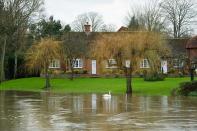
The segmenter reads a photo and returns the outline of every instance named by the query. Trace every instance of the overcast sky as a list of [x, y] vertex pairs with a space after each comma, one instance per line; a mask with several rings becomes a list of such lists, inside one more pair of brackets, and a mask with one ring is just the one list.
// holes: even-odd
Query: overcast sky
[[45, 11], [47, 15], [48, 16], [52, 15], [57, 19], [61, 20], [64, 24], [69, 24], [74, 20], [76, 16], [83, 13], [92, 11], [97, 12], [102, 15], [104, 20], [106, 24], [113, 24], [119, 27], [125, 24], [125, 18], [127, 14], [130, 7], [136, 5], [136, 1], [139, 3], [137, 4], [142, 3], [142, 4], [147, 0], [45, 0]]
[[[62, 20], [60, 21], [64, 24], [71, 24], [74, 20], [77, 15], [88, 12], [93, 11], [93, 12], [97, 12], [102, 15], [105, 23], [108, 24], [112, 24], [116, 25], [117, 29], [126, 24], [126, 22], [125, 18], [127, 15], [129, 10], [133, 7], [135, 7], [141, 5], [141, 6], [147, 3], [148, 3], [149, 0], [45, 0], [45, 14], [48, 16], [53, 15], [55, 19]], [[195, 21], [195, 27], [193, 24], [192, 28], [197, 32], [197, 25]]]

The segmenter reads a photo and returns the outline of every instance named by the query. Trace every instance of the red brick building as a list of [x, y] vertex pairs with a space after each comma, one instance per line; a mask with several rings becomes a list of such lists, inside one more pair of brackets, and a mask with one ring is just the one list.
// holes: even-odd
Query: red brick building
[[[182, 39], [167, 39], [167, 44], [171, 50], [171, 56], [162, 60], [161, 58], [161, 67], [165, 74], [170, 73], [175, 73], [179, 74], [181, 72], [184, 74], [188, 72], [184, 72], [188, 64], [186, 60], [188, 58], [186, 57], [192, 58], [192, 59], [197, 57], [197, 37], [195, 37], [189, 40], [188, 38]], [[76, 75], [77, 74], [85, 74], [89, 76], [92, 75], [101, 75], [106, 74], [104, 75], [111, 74], [121, 74], [122, 72], [116, 69], [116, 61], [113, 59], [109, 59], [110, 63], [113, 63], [109, 67], [108, 62], [105, 61], [101, 63], [100, 63], [94, 58], [81, 56], [83, 57], [76, 59], [74, 67]], [[100, 34], [105, 35], [114, 34], [123, 35], [126, 33], [132, 34], [134, 32], [129, 32], [126, 27], [122, 27], [117, 31], [119, 32], [90, 32], [90, 26], [88, 23], [85, 27], [86, 31], [84, 32], [70, 32], [69, 35], [74, 35], [82, 37], [87, 40], [88, 43], [93, 44], [95, 40]], [[59, 70], [60, 70], [64, 73], [65, 73], [69, 72], [70, 68], [66, 62], [58, 60], [54, 60], [51, 64], [50, 68], [54, 70], [54, 71]], [[139, 63], [140, 71], [136, 73], [138, 73], [138, 75], [145, 70], [149, 69], [150, 67], [147, 59], [142, 59]], [[188, 51], [187, 52], [188, 49], [192, 49]]]
[[186, 46], [187, 51], [187, 55], [188, 55], [190, 61], [192, 61], [196, 59], [197, 59], [197, 36], [196, 36], [192, 38], [188, 41], [188, 42]]

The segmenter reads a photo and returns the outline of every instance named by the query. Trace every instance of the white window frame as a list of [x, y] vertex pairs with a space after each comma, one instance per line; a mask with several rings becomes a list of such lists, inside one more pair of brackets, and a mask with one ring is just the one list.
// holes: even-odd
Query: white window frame
[[184, 62], [179, 60], [180, 59], [173, 59], [173, 67], [176, 68], [182, 68], [184, 66]]
[[[117, 65], [117, 63], [115, 59], [108, 59], [106, 62], [106, 68], [110, 69], [114, 69], [118, 68]], [[110, 66], [109, 64], [110, 62]]]
[[84, 68], [83, 67], [83, 60], [81, 59], [77, 59], [73, 60], [74, 64], [73, 62], [73, 68], [78, 69]]
[[140, 63], [140, 68], [146, 69], [150, 68], [150, 66], [148, 60], [149, 59], [143, 59]]
[[51, 60], [51, 62], [49, 66], [50, 69], [56, 69], [60, 68], [60, 60], [58, 59], [53, 59], [55, 60]]

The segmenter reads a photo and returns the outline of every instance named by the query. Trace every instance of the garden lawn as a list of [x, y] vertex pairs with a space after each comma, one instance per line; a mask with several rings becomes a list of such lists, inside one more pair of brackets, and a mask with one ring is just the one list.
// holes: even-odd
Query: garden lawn
[[[51, 86], [52, 84], [51, 90], [52, 92], [63, 93], [105, 93], [109, 91], [116, 94], [121, 94], [125, 93], [126, 89], [126, 80], [123, 78], [77, 78], [72, 81], [68, 79], [52, 79], [51, 82]], [[141, 78], [134, 78], [133, 81], [133, 91], [134, 95], [151, 95], [158, 96], [165, 95], [169, 96], [174, 88], [178, 87], [181, 82], [185, 82], [190, 80], [190, 78], [168, 78], [167, 77], [165, 81], [155, 82], [146, 82]], [[43, 88], [45, 83], [45, 79], [43, 78], [27, 78], [23, 79], [20, 79], [3, 82], [0, 86], [0, 90], [8, 90], [25, 91], [29, 91], [38, 92], [43, 91]]]

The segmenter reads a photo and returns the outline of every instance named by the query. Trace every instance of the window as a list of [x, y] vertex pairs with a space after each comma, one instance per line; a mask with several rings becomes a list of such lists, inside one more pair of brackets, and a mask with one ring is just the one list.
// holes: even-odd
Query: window
[[49, 68], [60, 68], [60, 60], [56, 59], [55, 59], [51, 61]]
[[149, 64], [148, 59], [143, 59], [140, 64], [140, 68], [150, 68]]
[[108, 61], [110, 65], [116, 65], [117, 63], [115, 59], [109, 59]]
[[174, 68], [182, 68], [184, 64], [182, 60], [178, 59], [173, 59], [173, 64]]
[[109, 59], [106, 63], [106, 68], [117, 68], [117, 63], [115, 59]]
[[126, 60], [125, 62], [125, 66], [128, 68], [132, 67], [131, 66], [131, 61], [130, 60]]
[[83, 68], [83, 63], [82, 59], [77, 59], [72, 61], [74, 62], [73, 67], [74, 68]]

